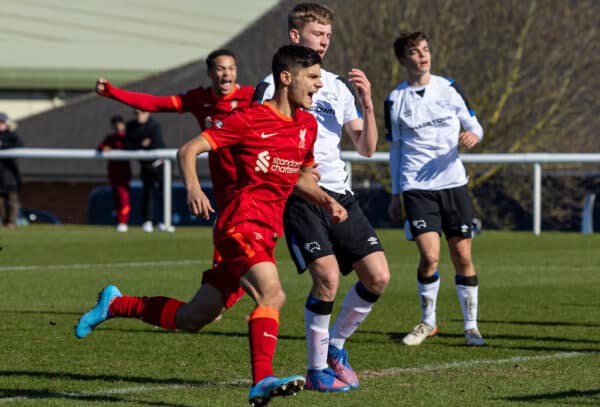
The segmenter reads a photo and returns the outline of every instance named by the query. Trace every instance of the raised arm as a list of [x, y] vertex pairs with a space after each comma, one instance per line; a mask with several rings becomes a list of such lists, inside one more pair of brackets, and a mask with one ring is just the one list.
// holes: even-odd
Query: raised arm
[[305, 200], [328, 210], [332, 218], [334, 224], [340, 223], [346, 220], [348, 216], [346, 209], [333, 198], [320, 188], [313, 174], [313, 166], [307, 166], [305, 167], [301, 167], [300, 176], [294, 188], [294, 194]]
[[358, 69], [352, 69], [349, 73], [348, 80], [357, 90], [361, 107], [363, 112], [363, 118], [349, 121], [345, 125], [345, 129], [350, 136], [357, 152], [363, 156], [370, 157], [375, 153], [378, 139], [378, 134], [371, 92], [371, 85], [364, 72]]
[[179, 168], [183, 178], [187, 193], [188, 206], [190, 211], [193, 215], [201, 217], [208, 220], [211, 213], [215, 212], [210, 203], [210, 201], [203, 191], [198, 178], [197, 169], [197, 158], [200, 154], [213, 150], [210, 144], [201, 134], [182, 146], [177, 153]]
[[157, 96], [149, 94], [129, 91], [115, 87], [106, 79], [100, 77], [96, 83], [96, 91], [99, 95], [111, 98], [137, 109], [152, 112], [177, 112], [181, 111], [182, 102], [180, 96], [176, 95], [172, 96]]

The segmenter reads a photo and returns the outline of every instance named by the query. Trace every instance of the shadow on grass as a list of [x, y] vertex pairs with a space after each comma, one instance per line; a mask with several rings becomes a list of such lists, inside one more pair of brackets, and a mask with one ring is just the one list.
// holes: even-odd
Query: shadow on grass
[[[555, 342], [579, 344], [600, 344], [600, 339], [592, 339], [570, 338], [562, 336], [540, 336], [528, 335], [500, 334], [490, 335], [483, 332], [482, 333], [485, 339], [490, 340], [517, 340], [526, 341], [549, 342]], [[440, 332], [436, 335], [443, 338], [463, 338], [463, 334], [457, 334]]]
[[[201, 330], [196, 333], [168, 330], [158, 328], [156, 329], [134, 329], [112, 328], [102, 328], [108, 331], [114, 332], [135, 333], [160, 334], [171, 334], [180, 335], [184, 334], [191, 335], [224, 337], [244, 338], [248, 337], [248, 331], [238, 332], [227, 332], [208, 330]], [[282, 335], [278, 335], [278, 339], [304, 341], [306, 337], [298, 335]]]
[[[536, 351], [569, 352], [578, 352], [595, 354], [600, 352], [597, 347], [585, 348], [562, 346], [542, 346], [518, 344], [513, 345], [503, 342], [514, 340], [536, 342], [555, 342], [563, 344], [570, 344], [575, 345], [579, 344], [586, 345], [593, 345], [600, 344], [600, 340], [586, 339], [576, 339], [560, 337], [542, 337], [518, 335], [484, 335], [487, 343], [485, 347], [488, 348], [507, 349]], [[442, 343], [434, 342], [436, 338], [458, 340], [464, 340], [464, 334], [438, 332], [434, 338], [429, 339], [430, 343], [438, 345], [442, 345]], [[389, 337], [392, 341], [400, 343], [407, 332], [389, 332], [385, 333], [381, 332]], [[444, 343], [443, 346], [452, 347], [465, 347], [464, 343]], [[368, 332], [372, 334], [377, 332]]]
[[66, 315], [81, 316], [84, 312], [70, 312], [62, 311], [40, 310], [0, 310], [0, 314], [27, 314], [44, 315], [48, 314], [55, 315]]
[[156, 385], [165, 385], [197, 387], [247, 387], [250, 383], [249, 381], [223, 382], [217, 382], [205, 380], [190, 380], [170, 378], [164, 379], [147, 377], [143, 377], [116, 375], [109, 375], [101, 374], [95, 375], [74, 373], [58, 372], [37, 371], [23, 370], [25, 371], [13, 370], [0, 370], [0, 378], [5, 377], [9, 377], [26, 376], [32, 378], [41, 378], [55, 380], [92, 381], [117, 382], [126, 382], [139, 384]]
[[[542, 326], [561, 327], [559, 326], [572, 327], [585, 327], [600, 328], [600, 323], [584, 322], [558, 321], [527, 321], [505, 320], [478, 320], [479, 323], [486, 324], [502, 324], [521, 325]], [[462, 322], [462, 320], [457, 319], [453, 319], [449, 321], [456, 322]]]
[[23, 389], [0, 389], [0, 403], [5, 399], [13, 399], [17, 402], [19, 399], [30, 400], [61, 399], [72, 400], [76, 400], [84, 402], [95, 402], [135, 404], [153, 406], [163, 406], [188, 407], [188, 405], [159, 402], [155, 402], [131, 399], [127, 399], [110, 395], [100, 395], [81, 393], [70, 393], [53, 392], [45, 390]]
[[598, 405], [598, 398], [595, 397], [600, 395], [600, 389], [593, 390], [572, 390], [559, 392], [517, 396], [503, 398], [503, 400], [519, 402], [531, 402], [556, 401], [569, 398], [576, 398], [576, 400], [569, 400], [568, 404], [572, 405], [577, 404], [583, 404]]

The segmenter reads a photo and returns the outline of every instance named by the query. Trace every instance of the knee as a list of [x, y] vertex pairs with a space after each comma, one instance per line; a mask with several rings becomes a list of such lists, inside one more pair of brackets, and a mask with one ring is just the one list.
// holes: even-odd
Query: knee
[[421, 265], [427, 270], [437, 270], [439, 263], [439, 255], [438, 255], [427, 253], [421, 255]]
[[199, 331], [204, 327], [213, 321], [220, 315], [219, 313], [215, 314], [210, 313], [196, 313], [192, 314], [183, 310], [183, 312], [178, 312], [176, 318], [176, 323], [177, 329], [192, 333], [195, 333]]
[[272, 307], [277, 309], [281, 309], [284, 305], [286, 301], [286, 295], [282, 288], [280, 288], [274, 292], [272, 296]]
[[286, 295], [282, 288], [280, 287], [270, 289], [265, 291], [263, 295], [256, 299], [257, 306], [262, 306], [272, 308], [279, 310], [282, 308], [285, 303], [286, 299]]
[[321, 270], [318, 272], [312, 272], [313, 286], [316, 296], [321, 299], [326, 301], [330, 301], [334, 299], [338, 289], [339, 285], [339, 272], [336, 270]]
[[367, 281], [361, 281], [362, 284], [371, 292], [378, 295], [382, 294], [385, 288], [386, 288], [390, 281], [391, 276], [388, 267], [383, 267], [373, 271], [369, 274], [368, 278], [363, 279]]

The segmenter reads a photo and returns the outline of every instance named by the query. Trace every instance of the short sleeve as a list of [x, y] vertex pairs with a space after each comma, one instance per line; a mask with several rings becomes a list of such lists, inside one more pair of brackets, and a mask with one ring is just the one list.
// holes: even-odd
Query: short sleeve
[[263, 79], [256, 87], [252, 99], [253, 102], [262, 103], [266, 100], [272, 99], [274, 95], [274, 90], [275, 88], [274, 83], [273, 76], [272, 74]]
[[213, 149], [216, 149], [237, 144], [243, 139], [243, 135], [249, 134], [250, 130], [240, 111], [234, 111], [223, 120], [216, 123], [210, 128], [201, 133], [211, 140], [208, 141], [212, 145]]

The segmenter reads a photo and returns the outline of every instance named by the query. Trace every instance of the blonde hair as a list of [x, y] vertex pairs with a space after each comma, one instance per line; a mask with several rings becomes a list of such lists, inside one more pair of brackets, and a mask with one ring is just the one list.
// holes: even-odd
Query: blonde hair
[[333, 10], [326, 6], [316, 3], [300, 3], [291, 10], [288, 16], [288, 30], [295, 29], [300, 30], [307, 24], [316, 21], [317, 23], [325, 25], [332, 24], [334, 14]]

